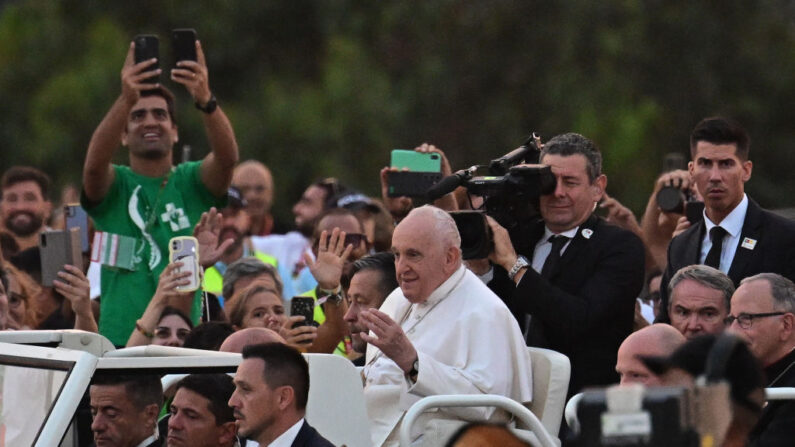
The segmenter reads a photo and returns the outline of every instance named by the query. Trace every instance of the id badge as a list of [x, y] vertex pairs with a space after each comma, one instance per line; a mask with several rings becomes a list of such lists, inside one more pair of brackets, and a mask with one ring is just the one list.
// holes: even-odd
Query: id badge
[[136, 238], [127, 236], [104, 232], [96, 232], [93, 240], [91, 256], [91, 261], [96, 262], [108, 267], [131, 271], [135, 271], [137, 262], [136, 255], [136, 248], [140, 242]]

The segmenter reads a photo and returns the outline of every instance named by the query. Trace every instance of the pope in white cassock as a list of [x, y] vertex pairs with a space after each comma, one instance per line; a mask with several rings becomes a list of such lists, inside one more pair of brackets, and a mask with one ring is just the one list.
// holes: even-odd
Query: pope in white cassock
[[[431, 206], [424, 206], [413, 210], [394, 230], [392, 244], [399, 287], [388, 296], [379, 310], [371, 309], [360, 313], [360, 319], [370, 332], [359, 334], [368, 344], [366, 362], [363, 372], [365, 398], [372, 431], [373, 445], [398, 446], [398, 429], [403, 416], [413, 403], [426, 396], [445, 394], [499, 394], [524, 404], [532, 399], [532, 383], [530, 358], [518, 325], [507, 307], [479, 278], [462, 265], [460, 237], [454, 221], [446, 212]], [[414, 425], [412, 435], [415, 444], [421, 441], [420, 435], [439, 419], [505, 421], [507, 415], [493, 408], [470, 408], [448, 408], [423, 414]]]

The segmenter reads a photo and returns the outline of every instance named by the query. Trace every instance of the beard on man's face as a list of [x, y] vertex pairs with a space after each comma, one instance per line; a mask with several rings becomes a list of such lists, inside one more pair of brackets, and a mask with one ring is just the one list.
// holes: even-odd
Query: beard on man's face
[[228, 247], [225, 251], [226, 255], [232, 254], [243, 242], [244, 236], [236, 227], [232, 226], [223, 226], [219, 234], [218, 242], [220, 243], [229, 239], [234, 240], [234, 243]]
[[19, 210], [9, 215], [4, 222], [7, 229], [17, 236], [24, 237], [30, 236], [39, 230], [43, 224], [43, 217], [29, 211]]

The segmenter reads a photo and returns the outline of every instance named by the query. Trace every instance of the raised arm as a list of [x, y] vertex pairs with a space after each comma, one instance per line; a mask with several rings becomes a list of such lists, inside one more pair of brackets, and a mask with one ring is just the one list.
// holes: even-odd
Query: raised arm
[[131, 42], [121, 74], [121, 81], [122, 91], [93, 134], [89, 144], [84, 163], [83, 176], [83, 186], [86, 197], [92, 202], [100, 202], [106, 195], [114, 179], [114, 172], [111, 165], [113, 153], [120, 144], [122, 135], [125, 129], [130, 111], [140, 98], [142, 90], [151, 89], [154, 85], [142, 82], [147, 78], [159, 74], [160, 70], [145, 71], [157, 59], [153, 59], [136, 64], [134, 62], [134, 43]]
[[229, 120], [220, 107], [216, 105], [214, 110], [209, 110], [213, 106], [209, 104], [215, 100], [209, 86], [208, 71], [205, 58], [200, 42], [196, 40], [197, 61], [181, 61], [177, 63], [177, 68], [172, 70], [171, 79], [175, 82], [184, 85], [193, 98], [196, 104], [204, 109], [203, 118], [205, 128], [211, 151], [204, 159], [201, 166], [201, 180], [212, 194], [218, 197], [225, 195], [230, 184], [234, 168], [238, 160], [238, 149], [233, 129]]

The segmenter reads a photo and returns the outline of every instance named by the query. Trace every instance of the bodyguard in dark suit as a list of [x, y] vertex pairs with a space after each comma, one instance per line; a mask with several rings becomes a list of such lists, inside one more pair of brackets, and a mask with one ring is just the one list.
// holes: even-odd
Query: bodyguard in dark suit
[[304, 421], [298, 434], [292, 444], [292, 447], [333, 447], [333, 444], [324, 438], [312, 427], [305, 421]]
[[601, 172], [601, 154], [592, 142], [579, 134], [565, 134], [554, 137], [545, 144], [540, 161], [552, 168], [558, 182], [554, 193], [540, 197], [540, 208], [543, 220], [523, 235], [512, 235], [517, 247], [516, 251], [507, 231], [490, 219], [496, 246], [490, 260], [507, 271], [496, 270], [489, 285], [498, 292], [518, 316], [520, 325], [526, 328], [528, 345], [553, 349], [568, 356], [573, 364], [569, 394], [574, 394], [585, 386], [613, 384], [619, 381], [614, 369], [618, 347], [632, 329], [635, 300], [643, 285], [644, 267], [644, 250], [641, 240], [631, 232], [612, 225], [593, 214], [594, 206], [603, 195], [607, 180]]
[[[795, 313], [795, 284], [781, 275], [770, 273], [764, 273], [744, 279], [732, 297], [729, 330], [746, 340], [751, 351], [764, 368], [767, 388], [790, 387], [795, 386]], [[791, 400], [771, 400], [764, 408], [760, 417], [749, 436], [749, 445], [766, 447], [791, 446], [795, 437], [795, 402]]]
[[[748, 158], [751, 140], [745, 130], [737, 123], [729, 119], [717, 117], [703, 119], [691, 133], [690, 144], [692, 160], [689, 164], [689, 173], [705, 203], [704, 218], [673, 239], [669, 245], [667, 267], [661, 284], [666, 285], [680, 268], [694, 264], [705, 264], [717, 268], [727, 274], [737, 286], [743, 278], [762, 272], [774, 272], [795, 280], [795, 223], [761, 208], [744, 193], [744, 185], [751, 177], [752, 163]], [[661, 288], [661, 303], [658, 321], [669, 322], [667, 286]]]
[[309, 377], [308, 364], [301, 354], [294, 349], [280, 342], [246, 346], [242, 351], [243, 360], [238, 367], [234, 380], [235, 390], [228, 402], [233, 410], [238, 429], [238, 435], [255, 441], [262, 447], [273, 445], [300, 447], [333, 447], [333, 444], [324, 438], [304, 420], [309, 389]]

